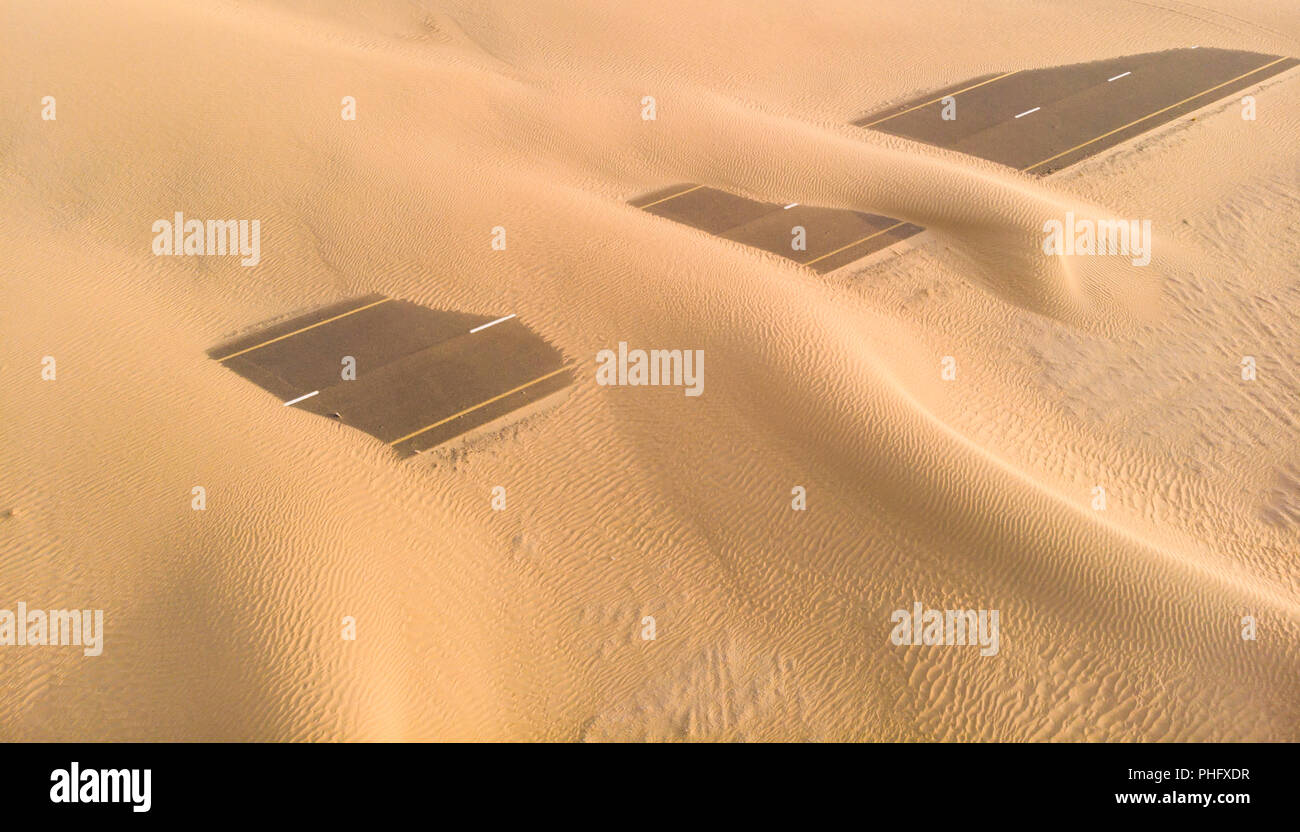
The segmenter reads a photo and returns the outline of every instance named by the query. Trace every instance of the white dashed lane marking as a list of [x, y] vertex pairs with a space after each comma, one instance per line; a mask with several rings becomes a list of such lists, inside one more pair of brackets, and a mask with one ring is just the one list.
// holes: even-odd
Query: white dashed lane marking
[[297, 403], [317, 395], [320, 391], [317, 390], [283, 403], [283, 406], [289, 406]]
[[470, 330], [470, 334], [476, 333], [482, 330], [505, 321], [516, 317], [516, 313], [511, 314], [497, 319]]

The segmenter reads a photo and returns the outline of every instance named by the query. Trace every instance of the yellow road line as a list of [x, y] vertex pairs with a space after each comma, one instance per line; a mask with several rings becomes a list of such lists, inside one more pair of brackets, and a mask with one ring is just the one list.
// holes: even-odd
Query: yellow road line
[[384, 298], [380, 300], [299, 329], [236, 352], [219, 359], [217, 361], [225, 361], [285, 339], [308, 330], [340, 319], [391, 300], [391, 298]]
[[574, 365], [570, 363], [556, 370], [459, 412], [388, 443], [390, 446], [394, 446], [442, 425], [446, 423], [541, 382], [569, 369]]
[[920, 108], [939, 102], [948, 97], [952, 97], [1018, 73], [1021, 70], [1014, 70], [954, 92], [951, 92], [898, 113], [878, 119], [867, 124], [857, 126], [867, 128], [906, 114]]
[[682, 191], [638, 207], [645, 209], [676, 198], [704, 187], [704, 185], [700, 184]]
[[1288, 58], [1283, 57], [1272, 61], [1264, 65], [1177, 102], [1098, 136], [1069, 149], [1022, 169], [1022, 172], [1026, 172], [1080, 149], [1086, 146], [1188, 102], [1268, 68]]
[[893, 230], [905, 224], [907, 221], [898, 221], [893, 225], [869, 235], [833, 251], [806, 262], [802, 265], [811, 265], [840, 252]]

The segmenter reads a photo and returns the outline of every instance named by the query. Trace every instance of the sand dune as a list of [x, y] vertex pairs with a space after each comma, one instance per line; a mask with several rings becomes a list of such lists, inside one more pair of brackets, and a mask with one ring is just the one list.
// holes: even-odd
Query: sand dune
[[[0, 737], [7, 739], [579, 739], [1300, 740], [1300, 314], [1299, 82], [1293, 71], [1260, 85], [1257, 120], [1243, 121], [1234, 98], [1045, 179], [849, 125], [855, 116], [967, 77], [1196, 44], [1300, 56], [1300, 7], [1285, 1], [1031, 3], [736, 3], [137, 2], [8, 4], [0, 102], [0, 362], [7, 384], [0, 398], [0, 603], [104, 609], [104, 652], [0, 647]], [[252, 324], [371, 292], [482, 316], [515, 312], [580, 366], [564, 401], [508, 426], [402, 462], [372, 438], [279, 403], [207, 357], [207, 350]], [[879, 213], [925, 226], [925, 233], [829, 275], [637, 210], [627, 199], [674, 182], [702, 182], [746, 196]], [[1116, 258], [1042, 256], [1042, 221], [1066, 213], [1152, 220], [1155, 256], [1144, 268]], [[706, 392], [597, 386], [592, 358], [617, 343], [706, 351]], [[153, 256], [151, 223], [177, 211], [197, 217], [261, 219], [261, 259]], [[890, 613], [913, 605], [1001, 611], [1000, 652], [890, 644]], [[342, 96], [356, 98], [357, 120], [340, 119]], [[42, 357], [57, 358], [57, 380], [41, 380]], [[791, 510], [793, 487], [807, 489], [808, 510]], [[40, 119], [45, 95], [57, 98], [57, 120]], [[1258, 639], [1242, 640], [1242, 617], [1257, 619]], [[506, 251], [489, 245], [495, 225], [508, 231]], [[1255, 358], [1257, 380], [1242, 381], [1242, 357]], [[356, 619], [356, 641], [339, 637], [345, 615]], [[493, 487], [506, 487], [508, 508], [492, 510]], [[640, 118], [645, 95], [656, 97], [657, 119]]]

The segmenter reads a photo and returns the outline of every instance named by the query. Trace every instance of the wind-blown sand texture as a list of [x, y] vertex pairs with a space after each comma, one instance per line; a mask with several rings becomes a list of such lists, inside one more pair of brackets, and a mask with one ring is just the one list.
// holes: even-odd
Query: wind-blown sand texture
[[[46, 2], [0, 6], [0, 371], [0, 605], [104, 609], [103, 655], [68, 647], [0, 647], [0, 739], [1298, 740], [1300, 732], [1300, 75], [1293, 69], [1251, 88], [1259, 115], [1246, 121], [1236, 95], [1044, 179], [849, 122], [969, 78], [1197, 45], [1300, 57], [1300, 5], [1288, 0], [781, 2], [163, 2]], [[404, 462], [368, 435], [280, 403], [206, 355], [251, 326], [372, 293], [478, 316], [514, 313], [576, 364], [574, 386], [559, 405]], [[828, 275], [635, 208], [628, 200], [685, 181], [765, 202], [792, 201], [902, 219], [926, 231]], [[1067, 212], [1152, 220], [1155, 256], [1146, 268], [1119, 257], [1045, 257], [1042, 224]], [[152, 223], [175, 213], [261, 220], [261, 260], [152, 254]], [[706, 352], [705, 389], [597, 386], [593, 357], [618, 344]], [[890, 643], [892, 610], [926, 607], [1000, 610], [1000, 651]], [[807, 511], [791, 510], [793, 487], [807, 488]], [[57, 380], [42, 380], [42, 357], [57, 358]], [[1257, 359], [1258, 379], [1242, 380], [1242, 357]], [[43, 96], [57, 99], [57, 120], [41, 119]], [[342, 97], [356, 98], [356, 121], [340, 118]], [[1242, 640], [1243, 616], [1257, 619], [1258, 639]], [[191, 509], [193, 487], [206, 488], [206, 510]], [[356, 640], [340, 638], [345, 615], [356, 619]]]

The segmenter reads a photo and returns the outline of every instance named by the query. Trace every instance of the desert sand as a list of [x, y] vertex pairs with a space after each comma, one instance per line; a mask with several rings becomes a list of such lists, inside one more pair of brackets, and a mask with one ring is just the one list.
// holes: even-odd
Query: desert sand
[[[970, 77], [1194, 45], [1300, 56], [1300, 6], [1289, 0], [1006, 2], [444, 2], [6, 2], [0, 56], [0, 604], [104, 609], [103, 654], [67, 647], [0, 646], [0, 739], [551, 740], [1298, 740], [1300, 727], [1300, 78], [1291, 71], [1259, 85], [1253, 122], [1233, 97], [1046, 179], [849, 125], [858, 116]], [[280, 403], [206, 356], [207, 349], [261, 322], [371, 292], [484, 316], [514, 313], [580, 364], [569, 396], [510, 425], [402, 462], [374, 438]], [[628, 199], [675, 182], [701, 182], [745, 196], [867, 211], [924, 225], [925, 233], [826, 276], [628, 206]], [[1152, 219], [1156, 242], [1149, 267], [1110, 258], [1044, 258], [1041, 222], [1070, 209]], [[596, 385], [594, 356], [618, 343], [706, 351], [706, 392]], [[154, 256], [151, 224], [174, 214], [261, 220], [261, 258]], [[890, 643], [890, 613], [925, 606], [1000, 610], [1000, 652]], [[1242, 380], [1242, 357], [1256, 358], [1258, 378]], [[794, 487], [807, 489], [807, 510], [791, 508]], [[57, 100], [57, 119], [42, 119], [43, 96]], [[43, 357], [57, 359], [57, 379], [42, 379]], [[343, 96], [356, 99], [356, 120], [341, 118]]]

